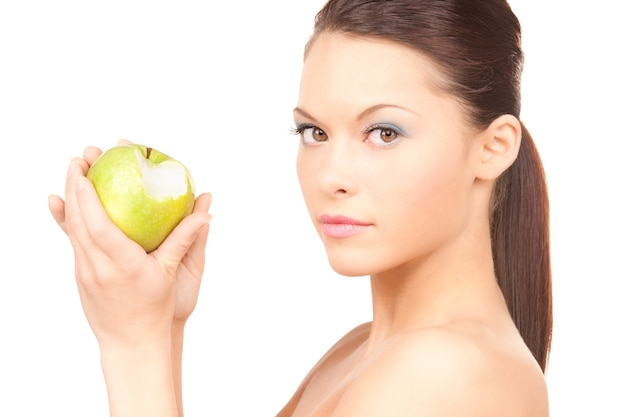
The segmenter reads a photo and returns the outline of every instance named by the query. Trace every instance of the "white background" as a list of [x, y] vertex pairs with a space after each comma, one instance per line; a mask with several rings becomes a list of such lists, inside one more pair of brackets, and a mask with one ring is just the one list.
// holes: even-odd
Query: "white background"
[[[368, 279], [339, 277], [330, 270], [301, 200], [294, 167], [297, 138], [288, 134], [297, 93], [303, 46], [322, 0], [210, 2], [25, 0], [0, 2], [0, 196], [0, 416], [107, 416], [106, 393], [100, 370], [97, 346], [82, 313], [73, 279], [73, 258], [69, 243], [46, 209], [49, 193], [63, 194], [66, 163], [89, 143], [107, 149], [121, 137], [150, 145], [184, 161], [193, 172], [198, 190], [215, 194], [207, 268], [198, 308], [188, 325], [185, 360], [185, 405], [188, 416], [272, 416], [282, 407], [314, 362], [345, 331], [369, 318]], [[553, 348], [548, 374], [552, 416], [563, 417], [575, 415], [626, 416], [624, 317], [625, 184], [624, 65], [622, 59], [626, 38], [617, 1], [515, 0], [511, 3], [522, 23], [527, 61], [523, 84], [523, 119], [534, 136], [544, 160], [551, 192], [555, 322]]]

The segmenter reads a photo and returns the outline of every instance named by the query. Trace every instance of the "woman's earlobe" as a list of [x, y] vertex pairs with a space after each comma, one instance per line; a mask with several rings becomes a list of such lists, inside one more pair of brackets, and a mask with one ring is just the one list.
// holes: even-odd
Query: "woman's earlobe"
[[514, 116], [506, 114], [499, 117], [485, 130], [481, 136], [480, 161], [477, 174], [477, 178], [488, 180], [495, 179], [511, 166], [517, 157], [521, 143], [522, 131], [521, 124], [518, 119]]

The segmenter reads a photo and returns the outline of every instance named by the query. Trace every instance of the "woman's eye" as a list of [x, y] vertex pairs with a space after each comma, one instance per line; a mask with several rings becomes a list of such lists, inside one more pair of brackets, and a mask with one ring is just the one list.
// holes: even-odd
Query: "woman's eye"
[[307, 126], [298, 128], [299, 133], [300, 133], [303, 143], [306, 144], [328, 141], [328, 136], [325, 131], [315, 126]]
[[390, 144], [396, 140], [400, 136], [398, 130], [391, 127], [379, 126], [371, 128], [367, 131], [367, 141], [376, 144], [381, 145], [385, 145]]

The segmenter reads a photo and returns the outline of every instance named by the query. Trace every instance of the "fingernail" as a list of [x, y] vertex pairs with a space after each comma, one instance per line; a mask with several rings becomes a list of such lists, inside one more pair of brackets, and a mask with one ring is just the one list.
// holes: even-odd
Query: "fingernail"
[[210, 224], [211, 221], [213, 217], [209, 214], [207, 214], [207, 215], [204, 219], [202, 223], [203, 225], [207, 225]]
[[75, 164], [76, 163], [70, 162], [67, 173], [67, 177], [71, 176], [72, 175], [76, 172], [77, 168]]
[[86, 178], [81, 176], [77, 179], [75, 187], [76, 192], [80, 192], [84, 187]]

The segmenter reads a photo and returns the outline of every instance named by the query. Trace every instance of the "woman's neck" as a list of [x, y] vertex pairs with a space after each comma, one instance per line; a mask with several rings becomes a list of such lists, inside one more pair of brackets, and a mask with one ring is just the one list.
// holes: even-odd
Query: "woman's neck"
[[371, 284], [373, 308], [373, 320], [367, 350], [371, 351], [388, 338], [403, 332], [428, 327], [441, 326], [460, 320], [485, 318], [496, 312], [506, 311], [506, 304], [498, 286], [494, 272], [488, 229], [479, 239], [476, 234], [471, 234], [469, 238], [463, 237], [427, 256], [399, 266], [391, 270], [371, 276]]

